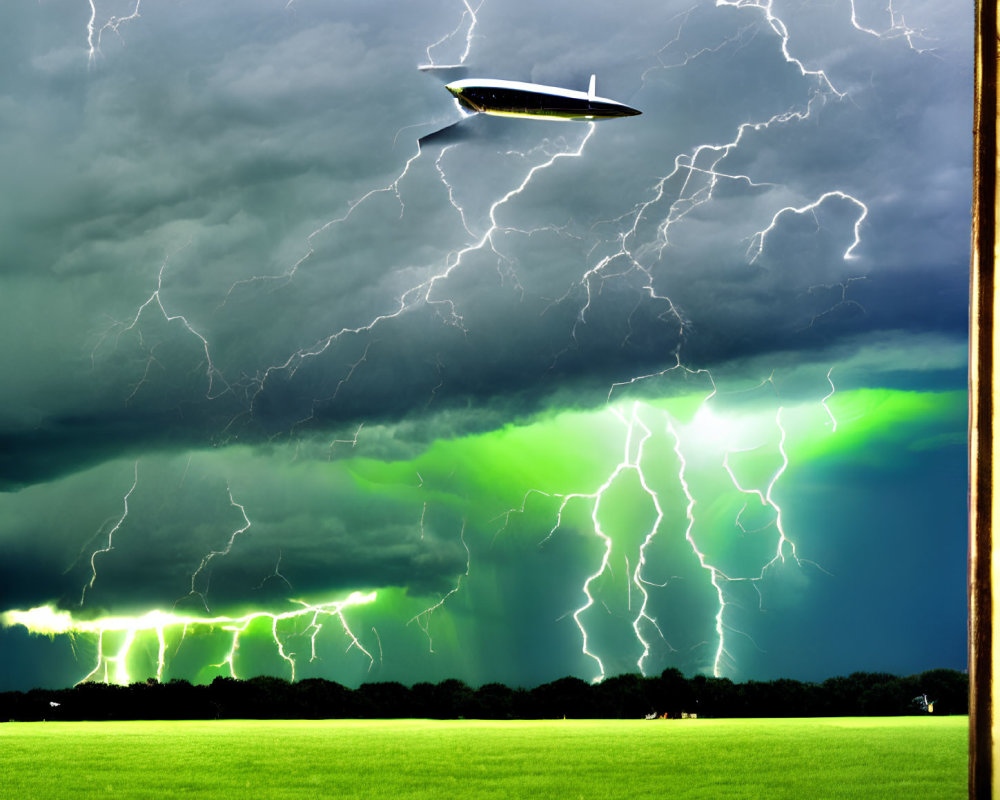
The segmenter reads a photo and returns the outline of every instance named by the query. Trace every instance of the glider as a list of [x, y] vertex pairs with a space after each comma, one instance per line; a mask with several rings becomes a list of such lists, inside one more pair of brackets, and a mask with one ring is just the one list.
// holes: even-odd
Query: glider
[[445, 88], [454, 95], [462, 107], [467, 111], [495, 116], [555, 120], [569, 120], [588, 121], [639, 115], [640, 111], [613, 100], [596, 96], [596, 76], [591, 75], [588, 92], [583, 92], [539, 84], [496, 79], [471, 78], [458, 80], [447, 84]]

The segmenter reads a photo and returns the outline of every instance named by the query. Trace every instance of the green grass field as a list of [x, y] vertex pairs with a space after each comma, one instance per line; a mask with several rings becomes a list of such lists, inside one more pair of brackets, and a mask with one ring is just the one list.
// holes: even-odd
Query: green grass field
[[967, 717], [896, 717], [781, 720], [579, 721], [441, 721], [411, 720], [17, 723], [0, 724], [0, 797], [21, 800], [91, 798], [435, 798], [706, 798], [793, 798], [797, 800], [885, 798], [961, 798], [967, 795]]

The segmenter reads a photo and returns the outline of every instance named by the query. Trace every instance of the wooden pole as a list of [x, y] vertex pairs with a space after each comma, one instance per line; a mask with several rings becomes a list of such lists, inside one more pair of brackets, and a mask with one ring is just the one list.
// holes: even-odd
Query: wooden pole
[[1000, 674], [994, 664], [995, 635], [993, 586], [994, 560], [1000, 568], [1000, 553], [994, 556], [992, 533], [995, 522], [1000, 522], [1000, 494], [993, 491], [993, 478], [998, 455], [993, 441], [996, 416], [998, 342], [995, 327], [997, 297], [995, 279], [997, 232], [997, 63], [998, 37], [996, 0], [977, 0], [975, 35], [974, 193], [973, 197], [970, 302], [970, 432], [969, 633], [970, 721], [969, 800], [987, 800], [993, 796], [1000, 798], [1000, 790], [994, 792], [994, 762], [1000, 763], [993, 735], [994, 708], [998, 705], [991, 676]]

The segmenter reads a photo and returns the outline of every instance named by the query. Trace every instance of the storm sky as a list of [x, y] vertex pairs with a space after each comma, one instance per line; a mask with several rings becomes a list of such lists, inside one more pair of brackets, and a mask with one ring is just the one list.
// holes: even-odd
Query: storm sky
[[[586, 679], [670, 667], [740, 680], [965, 667], [967, 315], [971, 168], [972, 7], [925, 2], [747, 2], [501, 3], [452, 0], [387, 5], [309, 0], [63, 2], [7, 3], [0, 27], [0, 242], [0, 690], [68, 685], [82, 679], [211, 681], [217, 675], [319, 676], [343, 682], [445, 680], [533, 685], [570, 674]], [[591, 123], [464, 117], [444, 85], [461, 65], [469, 77], [505, 78], [582, 89], [596, 73], [598, 94], [641, 109], [642, 116]], [[13, 613], [48, 606], [63, 621], [54, 627]], [[423, 138], [461, 119], [455, 135]]]

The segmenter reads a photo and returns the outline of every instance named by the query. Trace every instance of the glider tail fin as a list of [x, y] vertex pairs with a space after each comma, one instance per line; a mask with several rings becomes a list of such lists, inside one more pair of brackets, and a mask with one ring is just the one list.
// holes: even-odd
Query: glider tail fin
[[432, 74], [439, 78], [446, 83], [467, 77], [468, 69], [462, 65], [446, 65], [440, 66], [431, 64], [417, 66], [421, 72]]

